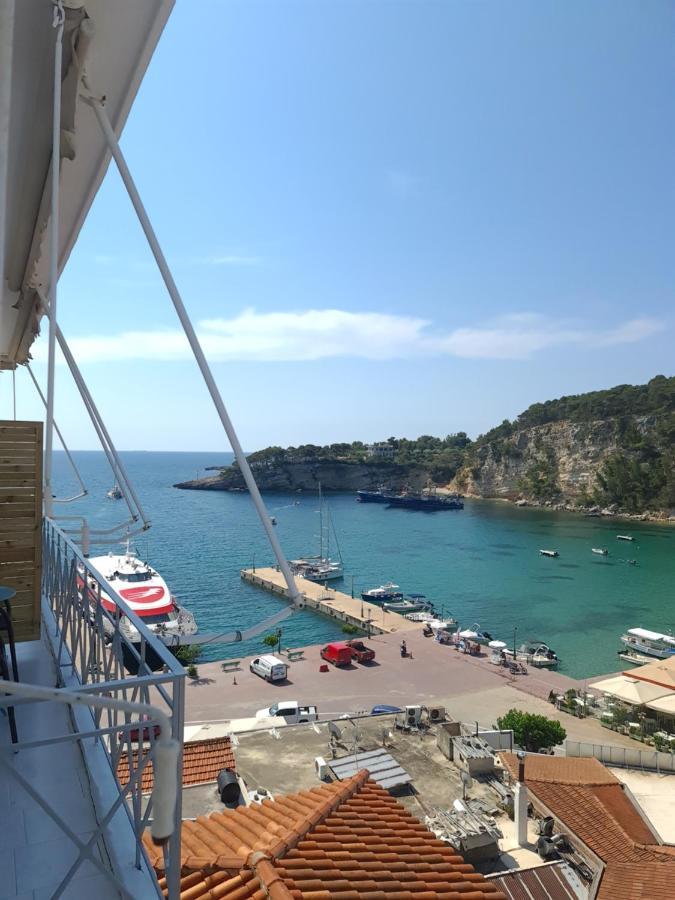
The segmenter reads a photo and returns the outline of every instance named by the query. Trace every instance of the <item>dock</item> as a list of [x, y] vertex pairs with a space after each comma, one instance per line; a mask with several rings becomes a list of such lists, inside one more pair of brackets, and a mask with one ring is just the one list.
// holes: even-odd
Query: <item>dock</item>
[[[379, 606], [351, 596], [324, 585], [296, 576], [295, 580], [307, 608], [312, 609], [328, 617], [353, 625], [369, 634], [389, 634], [416, 630], [420, 630], [420, 624], [410, 621], [400, 614], [386, 610]], [[288, 590], [282, 573], [273, 567], [240, 570], [241, 578], [252, 585], [287, 598]]]

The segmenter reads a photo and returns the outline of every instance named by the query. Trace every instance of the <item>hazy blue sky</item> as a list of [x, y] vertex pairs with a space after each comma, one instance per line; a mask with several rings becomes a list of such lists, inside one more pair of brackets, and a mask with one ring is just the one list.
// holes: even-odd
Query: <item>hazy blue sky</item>
[[[245, 448], [466, 430], [473, 436], [538, 400], [674, 373], [672, 319], [675, 231], [675, 5], [667, 0], [533, 0], [364, 2], [178, 0], [122, 135], [125, 152], [209, 357]], [[60, 283], [59, 316], [118, 446], [130, 449], [224, 449], [227, 445], [203, 385], [178, 333], [177, 321], [116, 172], [111, 167]], [[73, 448], [97, 446], [65, 367], [58, 368], [57, 416]], [[18, 373], [20, 417], [37, 413], [22, 372]], [[8, 414], [5, 388], [0, 413]]]

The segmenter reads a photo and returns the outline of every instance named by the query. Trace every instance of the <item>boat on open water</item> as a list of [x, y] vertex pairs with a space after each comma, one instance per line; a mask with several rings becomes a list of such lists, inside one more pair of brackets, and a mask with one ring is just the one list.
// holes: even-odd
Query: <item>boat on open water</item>
[[555, 557], [559, 557], [559, 553], [557, 550], [547, 549], [540, 549], [539, 554], [543, 556], [555, 558]]

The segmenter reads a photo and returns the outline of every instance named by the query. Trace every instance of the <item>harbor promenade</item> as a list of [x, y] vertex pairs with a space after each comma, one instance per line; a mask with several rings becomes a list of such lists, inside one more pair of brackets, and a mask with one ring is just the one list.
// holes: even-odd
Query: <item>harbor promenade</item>
[[[321, 717], [369, 713], [376, 704], [390, 704], [401, 707], [407, 704], [442, 705], [453, 719], [492, 727], [501, 715], [513, 707], [559, 719], [565, 728], [570, 739], [642, 748], [641, 744], [615, 732], [607, 732], [594, 717], [581, 719], [555, 709], [546, 699], [551, 690], [561, 693], [572, 687], [583, 690], [588, 685], [559, 673], [530, 669], [527, 675], [510, 676], [506, 670], [489, 664], [486, 657], [468, 657], [453, 648], [423, 637], [420, 625], [403, 635], [376, 635], [366, 641], [376, 652], [375, 664], [337, 669], [330, 665], [327, 672], [320, 672], [319, 646], [305, 647], [303, 659], [289, 664], [288, 680], [271, 685], [249, 671], [249, 658], [242, 659], [238, 669], [224, 672], [219, 662], [199, 664], [199, 679], [189, 679], [186, 688], [186, 722], [188, 726], [209, 723], [222, 723], [226, 732], [229, 720], [253, 717], [256, 711], [278, 700], [296, 700], [303, 704], [316, 704]], [[399, 645], [404, 636], [413, 658], [400, 658]]]
[[[419, 630], [419, 623], [410, 622], [403, 616], [331, 588], [296, 576], [296, 583], [305, 600], [307, 607], [329, 617], [357, 627], [372, 634], [388, 634]], [[243, 580], [255, 586], [284, 597], [288, 596], [287, 588], [282, 572], [272, 567], [244, 569], [240, 573]]]

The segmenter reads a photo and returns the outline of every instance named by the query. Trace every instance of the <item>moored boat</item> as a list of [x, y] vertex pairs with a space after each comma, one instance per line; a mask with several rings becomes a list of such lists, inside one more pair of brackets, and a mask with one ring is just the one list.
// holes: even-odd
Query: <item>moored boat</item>
[[545, 549], [540, 549], [539, 554], [543, 556], [555, 558], [555, 557], [559, 557], [559, 553], [557, 550]]
[[429, 511], [452, 510], [462, 510], [464, 506], [463, 502], [456, 497], [448, 496], [443, 496], [432, 493], [423, 493], [407, 492], [400, 495], [395, 495], [388, 498], [387, 502], [389, 508], [402, 508], [414, 510]]
[[383, 604], [387, 602], [403, 601], [404, 594], [399, 590], [399, 586], [390, 582], [379, 587], [364, 591], [361, 595], [362, 599], [375, 604]]
[[381, 488], [375, 491], [361, 490], [357, 490], [356, 501], [364, 503], [389, 503], [391, 498], [396, 495]]
[[[135, 555], [127, 541], [125, 554], [110, 554], [90, 558], [90, 563], [101, 575], [103, 583], [117, 593], [150, 630], [170, 646], [173, 639], [195, 634], [198, 629], [193, 614], [179, 604], [158, 572]], [[134, 644], [139, 641], [139, 633], [135, 626], [123, 615], [120, 621], [120, 629]], [[87, 594], [94, 612], [99, 599], [97, 582], [89, 576], [87, 582]], [[110, 595], [101, 590], [100, 603], [107, 612], [114, 613], [118, 606]], [[85, 569], [80, 567], [77, 578], [80, 591], [84, 590]], [[114, 624], [103, 618], [104, 628], [112, 633]]]
[[[516, 661], [523, 662], [538, 668], [556, 668], [560, 662], [559, 658], [553, 649], [543, 642], [538, 640], [531, 640], [521, 644], [516, 653]], [[513, 659], [513, 650], [509, 649], [504, 649], [505, 656]]]
[[666, 659], [675, 655], [675, 636], [656, 632], [641, 628], [631, 628], [619, 639], [629, 650], [640, 653], [652, 658]]
[[632, 536], [628, 535], [617, 535], [615, 539], [632, 542], [636, 539]]
[[402, 614], [413, 614], [422, 611], [429, 612], [433, 612], [433, 604], [420, 594], [405, 595], [403, 599], [390, 602], [385, 602], [383, 605], [386, 610]]
[[598, 555], [604, 556], [608, 556], [608, 552], [609, 552], [607, 548], [592, 548], [592, 553]]

